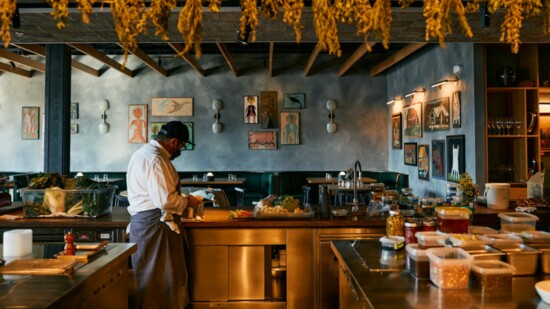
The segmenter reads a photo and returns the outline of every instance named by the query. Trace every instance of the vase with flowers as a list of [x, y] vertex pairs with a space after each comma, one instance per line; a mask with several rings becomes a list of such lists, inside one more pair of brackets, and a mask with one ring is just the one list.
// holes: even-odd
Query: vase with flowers
[[467, 173], [463, 173], [460, 177], [459, 183], [457, 188], [460, 193], [462, 197], [462, 204], [465, 205], [470, 205], [478, 194], [478, 185], [473, 183], [472, 177]]

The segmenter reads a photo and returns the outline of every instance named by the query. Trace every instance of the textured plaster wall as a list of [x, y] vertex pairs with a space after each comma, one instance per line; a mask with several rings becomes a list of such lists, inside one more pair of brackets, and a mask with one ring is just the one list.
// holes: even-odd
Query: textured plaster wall
[[[473, 176], [475, 182], [482, 183], [484, 170], [484, 152], [476, 152], [476, 148], [483, 148], [483, 136], [478, 133], [483, 132], [482, 127], [476, 132], [476, 119], [483, 119], [483, 96], [476, 95], [475, 88], [483, 89], [483, 85], [476, 85], [476, 75], [474, 63], [474, 44], [464, 43], [449, 43], [446, 48], [435, 46], [424, 49], [389, 72], [387, 76], [388, 84], [388, 98], [405, 95], [413, 90], [424, 87], [426, 91], [423, 98], [415, 99], [414, 102], [423, 101], [423, 108], [425, 103], [443, 97], [450, 97], [454, 91], [461, 91], [462, 107], [462, 128], [452, 128], [448, 131], [430, 132], [423, 132], [422, 138], [403, 138], [403, 142], [413, 142], [420, 144], [428, 144], [431, 152], [433, 139], [445, 140], [447, 135], [465, 135], [465, 143], [466, 157], [465, 164], [466, 172]], [[418, 179], [418, 168], [414, 166], [404, 165], [404, 153], [402, 149], [392, 149], [390, 142], [388, 148], [388, 169], [409, 174], [410, 185], [413, 189], [414, 193], [421, 196], [445, 196], [447, 180], [433, 179], [431, 173], [432, 166], [430, 162], [430, 181]], [[458, 85], [453, 83], [444, 85], [441, 89], [429, 87], [434, 83], [452, 76], [454, 64], [463, 66]], [[411, 104], [412, 99], [404, 99], [401, 104], [388, 105], [388, 121], [391, 122], [391, 115], [396, 113], [403, 112], [403, 107]], [[391, 129], [387, 136], [391, 141]]]
[[[194, 97], [194, 116], [177, 118], [153, 117], [149, 108], [149, 122], [175, 120], [194, 122], [196, 150], [183, 152], [182, 156], [173, 162], [179, 171], [258, 170], [272, 171], [295, 170], [341, 170], [352, 166], [355, 160], [360, 160], [364, 170], [386, 170], [388, 155], [388, 110], [386, 106], [386, 78], [382, 76], [371, 78], [363, 62], [359, 62], [342, 78], [335, 73], [345, 60], [325, 55], [318, 56], [310, 76], [304, 77], [303, 71], [307, 57], [300, 55], [275, 59], [274, 77], [269, 77], [265, 58], [258, 55], [235, 55], [234, 61], [239, 69], [239, 78], [234, 77], [222, 56], [203, 55], [199, 62], [207, 72], [207, 77], [202, 77], [181, 59], [163, 59], [163, 66], [174, 70], [172, 75], [166, 78], [146, 67], [131, 55], [126, 66], [141, 72], [132, 79], [110, 68], [99, 78], [72, 69], [72, 101], [79, 103], [80, 118], [71, 122], [79, 124], [79, 133], [71, 135], [71, 171], [125, 171], [130, 157], [141, 145], [128, 144], [128, 104], [150, 104], [151, 97]], [[43, 136], [38, 140], [20, 140], [21, 106], [39, 106], [44, 113], [44, 74], [36, 73], [32, 79], [5, 73], [0, 75], [0, 136], [1, 146], [0, 171], [43, 171]], [[300, 111], [300, 145], [279, 145], [277, 150], [249, 150], [247, 143], [248, 131], [263, 131], [259, 125], [243, 124], [243, 95], [260, 95], [260, 91], [277, 91], [280, 112], [284, 93], [306, 93], [306, 109], [292, 111]], [[223, 99], [224, 107], [220, 113], [224, 129], [222, 134], [215, 135], [210, 128], [215, 119], [211, 103], [215, 99]], [[338, 105], [335, 113], [338, 131], [329, 135], [325, 129], [329, 113], [325, 106], [326, 99], [335, 99]], [[101, 99], [108, 99], [111, 106], [107, 113], [110, 130], [108, 134], [99, 134], [100, 112], [98, 104]], [[84, 59], [89, 64], [91, 59]]]

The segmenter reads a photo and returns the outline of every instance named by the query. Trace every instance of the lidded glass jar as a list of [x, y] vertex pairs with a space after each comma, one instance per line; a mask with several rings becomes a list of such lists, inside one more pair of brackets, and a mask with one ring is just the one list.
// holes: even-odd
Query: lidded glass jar
[[417, 231], [418, 232], [421, 231], [421, 222], [418, 221], [413, 219], [407, 219], [404, 223], [404, 228], [405, 240], [406, 244], [414, 243], [418, 243], [415, 235]]
[[446, 233], [468, 233], [468, 228], [471, 212], [469, 209], [461, 207], [436, 207], [437, 219], [437, 226], [439, 231]]
[[391, 210], [390, 209], [388, 218], [386, 220], [386, 235], [389, 236], [404, 236], [404, 219], [400, 211], [398, 210]]

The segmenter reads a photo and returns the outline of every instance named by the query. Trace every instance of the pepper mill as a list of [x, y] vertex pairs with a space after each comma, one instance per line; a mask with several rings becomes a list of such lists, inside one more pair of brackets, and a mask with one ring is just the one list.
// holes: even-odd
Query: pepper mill
[[321, 218], [329, 218], [329, 197], [328, 186], [326, 185], [321, 185], [323, 186], [319, 186], [320, 192], [320, 212]]
[[75, 255], [75, 247], [74, 242], [75, 240], [75, 236], [72, 232], [68, 232], [64, 237], [65, 244], [64, 249], [64, 254], [67, 255]]

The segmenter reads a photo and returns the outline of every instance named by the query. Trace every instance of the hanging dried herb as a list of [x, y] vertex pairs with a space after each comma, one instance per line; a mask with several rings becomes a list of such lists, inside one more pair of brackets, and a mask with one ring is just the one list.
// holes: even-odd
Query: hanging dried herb
[[248, 31], [249, 38], [250, 42], [255, 42], [256, 38], [256, 29], [259, 22], [259, 11], [256, 4], [256, 0], [243, 0], [241, 3], [241, 9], [242, 11], [240, 19], [240, 28], [239, 26], [240, 34], [240, 38], [244, 40], [245, 38], [245, 33]]
[[122, 66], [124, 67], [127, 60], [128, 52], [136, 49], [138, 45], [137, 36], [145, 30], [146, 19], [143, 17], [145, 8], [144, 0], [114, 0], [111, 4], [111, 9], [116, 31], [121, 45], [124, 51], [124, 58]]
[[162, 40], [166, 41], [169, 40], [168, 31], [168, 23], [170, 15], [172, 10], [176, 8], [177, 4], [176, 0], [152, 0], [150, 4], [149, 8], [146, 12], [146, 18], [150, 20], [155, 28], [155, 36], [159, 36]]
[[318, 40], [317, 46], [322, 50], [328, 51], [329, 54], [341, 56], [341, 51], [338, 36], [338, 32], [336, 18], [329, 0], [313, 0], [312, 7], [314, 15], [313, 18], [315, 30]]
[[209, 0], [209, 5], [208, 7], [210, 11], [215, 12], [219, 12], [221, 5], [221, 0]]
[[11, 26], [12, 18], [16, 10], [16, 0], [0, 0], [0, 17], [1, 21], [0, 34], [4, 43], [4, 48], [8, 48], [11, 41], [11, 34], [10, 30]]
[[180, 56], [188, 52], [193, 48], [197, 57], [200, 57], [201, 53], [200, 43], [201, 43], [203, 34], [202, 25], [202, 9], [201, 0], [187, 0], [185, 5], [181, 10], [178, 21], [178, 30], [182, 35], [186, 42], [184, 50], [180, 54]]
[[78, 4], [78, 9], [82, 14], [82, 21], [87, 24], [90, 22], [89, 17], [92, 11], [92, 7], [95, 1], [96, 0], [76, 0]]
[[301, 20], [302, 10], [304, 6], [303, 0], [284, 0], [283, 6], [284, 12], [283, 18], [283, 22], [292, 27], [293, 27], [295, 34], [297, 43], [301, 42], [301, 27], [302, 29]]
[[57, 28], [60, 29], [64, 28], [68, 17], [68, 0], [48, 0], [48, 2], [53, 9], [54, 10], [50, 13], [54, 18], [54, 19], [58, 20], [57, 24]]
[[261, 8], [261, 11], [263, 15], [271, 19], [275, 19], [279, 10], [282, 6], [283, 4], [283, 0], [263, 0]]

